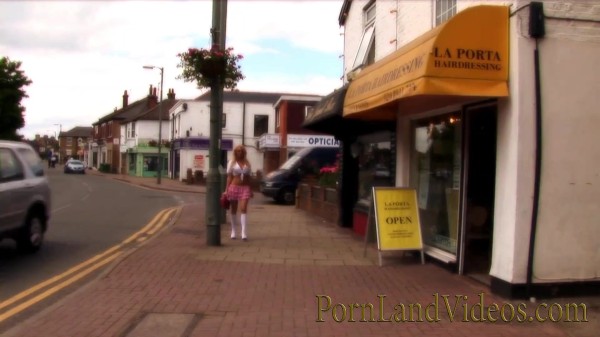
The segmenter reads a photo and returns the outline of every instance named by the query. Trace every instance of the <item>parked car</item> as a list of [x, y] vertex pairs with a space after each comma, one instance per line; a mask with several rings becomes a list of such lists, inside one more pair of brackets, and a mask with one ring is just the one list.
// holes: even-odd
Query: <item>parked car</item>
[[82, 161], [73, 159], [69, 159], [65, 165], [64, 168], [64, 173], [74, 173], [85, 174], [85, 165]]
[[295, 203], [295, 195], [297, 186], [301, 179], [310, 174], [318, 174], [321, 168], [327, 166], [331, 166], [335, 164], [339, 150], [338, 148], [324, 147], [315, 147], [313, 148], [305, 148], [297, 152], [291, 157], [278, 169], [266, 175], [261, 182], [260, 187], [261, 193], [266, 196], [271, 197], [276, 201], [280, 203], [291, 204]]
[[9, 238], [16, 240], [18, 250], [25, 252], [36, 252], [42, 245], [45, 233], [48, 227], [50, 212], [51, 200], [49, 184], [43, 168], [42, 160], [32, 147], [26, 143], [0, 140], [0, 239]]

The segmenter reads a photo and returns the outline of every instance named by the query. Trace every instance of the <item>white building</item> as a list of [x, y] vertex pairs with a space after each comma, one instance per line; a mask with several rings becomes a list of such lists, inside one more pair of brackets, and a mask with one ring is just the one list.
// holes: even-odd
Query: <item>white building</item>
[[[224, 91], [223, 99], [222, 152], [222, 164], [224, 168], [227, 160], [231, 158], [231, 150], [240, 143], [246, 146], [248, 159], [252, 165], [253, 173], [263, 169], [263, 154], [258, 148], [258, 140], [261, 135], [275, 132], [275, 112], [274, 103], [283, 95], [279, 93], [271, 93], [228, 91]], [[169, 169], [171, 177], [181, 180], [185, 179], [188, 169], [194, 171], [202, 171], [206, 174], [210, 166], [209, 150], [210, 128], [210, 91], [193, 100], [181, 100], [170, 109], [170, 117], [169, 136], [172, 141], [171, 162]]]
[[600, 121], [600, 68], [596, 65], [600, 55], [600, 15], [593, 1], [546, 1], [538, 3], [527, 1], [458, 1], [454, 0], [396, 1], [345, 0], [338, 20], [345, 30], [344, 68], [348, 85], [344, 100], [343, 119], [355, 122], [387, 121], [395, 126], [392, 131], [372, 129], [366, 135], [356, 123], [343, 140], [358, 149], [380, 147], [379, 153], [391, 152], [390, 159], [384, 159], [384, 165], [391, 168], [393, 186], [414, 188], [418, 195], [422, 231], [427, 255], [455, 267], [458, 273], [472, 276], [489, 284], [493, 292], [512, 297], [555, 294], [566, 288], [590, 289], [584, 285], [597, 286], [600, 281], [600, 227], [596, 224], [600, 197], [599, 152], [592, 150], [599, 137], [595, 129]]

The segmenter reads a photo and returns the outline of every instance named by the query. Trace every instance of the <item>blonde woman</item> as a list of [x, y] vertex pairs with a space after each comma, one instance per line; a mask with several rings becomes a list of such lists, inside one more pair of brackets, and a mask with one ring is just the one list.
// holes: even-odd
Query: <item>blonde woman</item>
[[242, 145], [237, 145], [233, 151], [233, 158], [228, 162], [227, 169], [227, 180], [225, 192], [231, 204], [231, 214], [230, 218], [231, 224], [231, 239], [236, 239], [237, 210], [240, 210], [241, 237], [245, 242], [247, 239], [246, 227], [247, 223], [247, 213], [248, 201], [253, 195], [250, 184], [251, 176], [251, 166], [246, 156], [247, 155], [246, 148]]

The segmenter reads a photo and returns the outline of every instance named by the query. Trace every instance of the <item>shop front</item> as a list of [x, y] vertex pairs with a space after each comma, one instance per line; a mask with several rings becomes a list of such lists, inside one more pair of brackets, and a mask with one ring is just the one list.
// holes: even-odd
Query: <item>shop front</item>
[[343, 106], [348, 87], [347, 85], [336, 90], [323, 98], [306, 118], [302, 126], [311, 130], [331, 135], [338, 141], [341, 151], [341, 158], [339, 170], [338, 198], [339, 204], [339, 225], [343, 227], [350, 227], [359, 232], [364, 231], [368, 209], [364, 205], [368, 204], [369, 193], [370, 187], [378, 185], [393, 186], [394, 179], [395, 123], [387, 121], [371, 121], [343, 118]]
[[[392, 132], [382, 130], [356, 139], [351, 146], [360, 161], [368, 160], [367, 165], [373, 165], [374, 175], [366, 174], [370, 179], [388, 178], [364, 186], [389, 185], [414, 188], [417, 192], [423, 238], [427, 255], [456, 267], [459, 273], [489, 274], [492, 244], [496, 158], [496, 138], [498, 102], [508, 96], [509, 22], [509, 9], [504, 6], [475, 6], [458, 13], [452, 19], [419, 37], [393, 53], [364, 69], [350, 83], [345, 96], [343, 111], [344, 119], [359, 121], [384, 121], [395, 126]], [[359, 184], [359, 199], [367, 200], [370, 189]]]
[[[188, 137], [173, 140], [169, 155], [172, 161], [170, 168], [170, 176], [174, 179], [182, 180], [186, 178], [189, 169], [193, 175], [198, 171], [202, 171], [202, 174], [206, 174], [210, 165], [209, 147], [210, 141], [208, 137]], [[221, 139], [220, 147], [221, 151], [220, 166], [227, 167], [227, 151], [233, 151], [233, 139]]]

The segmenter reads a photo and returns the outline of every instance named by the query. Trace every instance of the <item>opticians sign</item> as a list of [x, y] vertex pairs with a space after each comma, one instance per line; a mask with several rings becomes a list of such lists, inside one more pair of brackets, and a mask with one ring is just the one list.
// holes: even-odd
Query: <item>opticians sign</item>
[[335, 137], [327, 135], [309, 135], [289, 134], [287, 138], [287, 146], [290, 147], [340, 147], [340, 142]]

